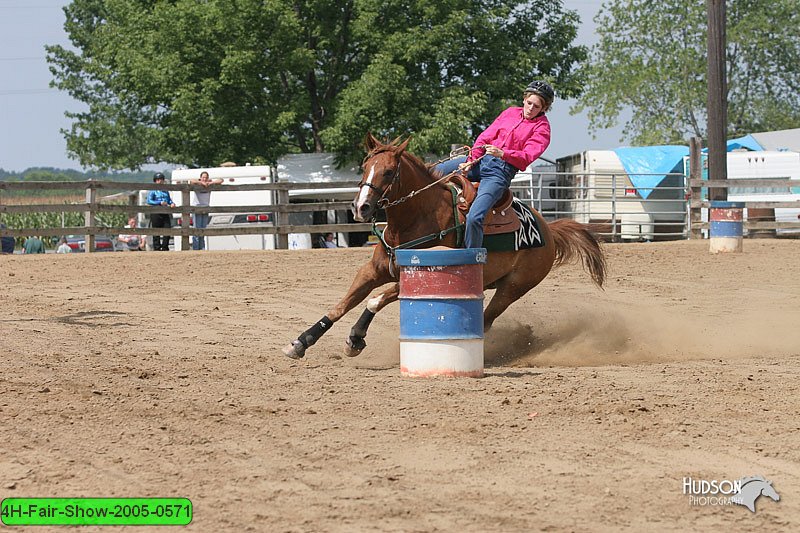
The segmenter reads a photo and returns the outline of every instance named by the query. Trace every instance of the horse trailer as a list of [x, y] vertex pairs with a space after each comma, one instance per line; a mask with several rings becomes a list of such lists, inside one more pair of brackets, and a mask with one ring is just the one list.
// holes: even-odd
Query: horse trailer
[[[175, 184], [185, 183], [198, 178], [202, 172], [208, 172], [211, 179], [222, 179], [224, 185], [237, 185], [271, 183], [275, 181], [274, 170], [269, 166], [247, 166], [214, 167], [190, 169], [178, 169], [172, 171], [171, 182]], [[256, 250], [275, 249], [275, 236], [268, 234], [239, 234], [237, 235], [211, 236], [206, 237], [206, 249], [211, 250]], [[210, 197], [210, 206], [265, 206], [274, 204], [274, 192], [267, 190], [253, 190], [249, 191], [213, 191]], [[254, 213], [250, 212], [234, 213], [215, 213], [211, 211], [208, 228], [222, 227], [231, 228], [247, 228], [274, 225], [274, 216], [272, 212]], [[182, 195], [173, 193], [172, 197], [177, 207], [182, 205]], [[174, 250], [181, 250], [181, 239], [174, 240]], [[173, 226], [180, 226], [180, 214], [175, 214]], [[195, 204], [195, 193], [191, 192], [191, 202]]]
[[580, 222], [598, 225], [601, 234], [612, 240], [641, 241], [676, 239], [685, 238], [687, 213], [685, 200], [686, 186], [685, 175], [680, 172], [672, 172], [672, 167], [681, 166], [679, 157], [668, 172], [629, 173], [617, 153], [611, 150], [589, 150], [556, 160], [556, 186], [559, 209], [565, 211], [565, 215]]
[[[333, 154], [317, 153], [312, 154], [290, 154], [280, 159], [276, 167], [255, 165], [176, 169], [172, 171], [171, 180], [173, 184], [185, 183], [198, 178], [203, 171], [208, 172], [211, 179], [223, 179], [223, 185], [241, 185], [284, 182], [307, 183], [309, 188], [288, 190], [289, 203], [313, 203], [331, 201], [352, 201], [358, 188], [348, 184], [335, 188], [316, 188], [313, 183], [325, 183], [341, 181], [358, 182], [359, 176], [357, 169], [336, 169]], [[206, 237], [206, 249], [211, 250], [255, 250], [276, 249], [276, 235], [247, 232], [243, 234]], [[245, 209], [240, 213], [216, 213], [211, 210], [208, 228], [256, 228], [264, 226], [276, 226], [276, 213], [266, 210], [256, 213]], [[210, 207], [221, 206], [271, 206], [277, 203], [276, 192], [269, 190], [250, 190], [246, 191], [218, 190], [210, 194]], [[347, 209], [313, 212], [288, 212], [288, 224], [294, 226], [305, 226], [354, 222]], [[288, 249], [319, 247], [311, 233], [292, 233], [288, 235]], [[359, 246], [368, 238], [360, 233], [339, 233], [335, 238], [340, 245]], [[182, 194], [172, 192], [171, 196], [177, 207], [182, 206]], [[139, 192], [139, 205], [146, 205], [147, 189]], [[181, 250], [181, 238], [173, 239], [173, 250]], [[181, 215], [176, 213], [173, 217], [173, 226], [180, 226]], [[148, 226], [148, 219], [140, 214], [139, 226]], [[192, 191], [191, 199], [194, 204], [195, 195]]]

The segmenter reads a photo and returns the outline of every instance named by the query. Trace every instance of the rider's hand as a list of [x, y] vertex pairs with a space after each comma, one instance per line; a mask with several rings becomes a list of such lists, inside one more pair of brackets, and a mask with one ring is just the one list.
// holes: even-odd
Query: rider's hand
[[492, 145], [486, 145], [485, 147], [486, 153], [497, 158], [502, 159], [504, 154], [503, 150], [499, 148]]

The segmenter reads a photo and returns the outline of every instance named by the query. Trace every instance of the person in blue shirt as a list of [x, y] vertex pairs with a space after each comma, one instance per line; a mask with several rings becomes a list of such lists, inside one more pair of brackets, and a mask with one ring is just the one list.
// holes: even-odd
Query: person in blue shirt
[[45, 249], [43, 241], [37, 237], [33, 236], [35, 237], [30, 237], [25, 240], [23, 251], [24, 254], [45, 254]]
[[[0, 237], [0, 253], [5, 254], [13, 254], [15, 245], [15, 241], [14, 237], [8, 236]], [[0, 229], [6, 229], [7, 227], [4, 223], [0, 223]]]
[[[147, 194], [147, 204], [151, 206], [161, 206], [176, 207], [168, 191], [152, 190]], [[150, 217], [151, 221], [151, 227], [156, 228], [160, 228], [171, 227], [171, 219], [172, 215], [169, 213], [152, 213]], [[153, 248], [157, 251], [168, 251], [170, 236], [161, 236], [153, 235]], [[153, 182], [157, 184], [163, 184], [166, 178], [163, 173], [158, 172], [153, 176]]]

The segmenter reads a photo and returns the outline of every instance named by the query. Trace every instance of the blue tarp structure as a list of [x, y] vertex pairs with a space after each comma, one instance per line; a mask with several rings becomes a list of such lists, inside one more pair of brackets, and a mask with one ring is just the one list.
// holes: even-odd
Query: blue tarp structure
[[745, 149], [753, 151], [761, 151], [764, 149], [758, 141], [753, 136], [749, 134], [736, 139], [727, 140], [727, 150], [728, 152], [739, 149]]
[[[630, 147], [618, 148], [614, 150], [628, 175], [632, 184], [636, 188], [643, 199], [647, 198], [652, 192], [665, 178], [667, 173], [683, 173], [683, 158], [689, 155], [689, 148], [685, 146], [666, 145], [664, 146]], [[727, 151], [739, 149], [746, 149], [754, 151], [762, 151], [762, 147], [751, 134], [736, 139], [732, 139], [727, 142]]]
[[632, 183], [643, 199], [647, 198], [655, 187], [665, 179], [665, 174], [675, 172], [682, 172], [682, 159], [689, 154], [689, 148], [685, 146], [678, 146], [666, 145], [664, 146], [632, 147], [618, 148], [614, 150], [621, 162]]

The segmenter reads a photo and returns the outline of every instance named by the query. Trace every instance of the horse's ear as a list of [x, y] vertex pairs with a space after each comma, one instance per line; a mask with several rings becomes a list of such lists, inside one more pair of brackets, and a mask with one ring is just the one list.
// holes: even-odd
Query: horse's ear
[[405, 151], [406, 150], [411, 139], [411, 137], [408, 137], [408, 138], [399, 145], [398, 145], [397, 149], [397, 153], [401, 153]]
[[367, 152], [370, 152], [379, 146], [380, 142], [375, 138], [371, 132], [367, 132], [364, 143]]

